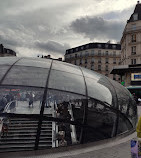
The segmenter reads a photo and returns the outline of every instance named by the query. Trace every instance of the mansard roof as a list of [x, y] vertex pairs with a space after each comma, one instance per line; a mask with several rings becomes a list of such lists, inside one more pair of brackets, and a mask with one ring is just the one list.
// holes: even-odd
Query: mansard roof
[[[138, 1], [135, 8], [133, 13], [130, 18], [127, 22], [127, 23], [136, 21], [141, 20], [141, 3]], [[137, 19], [134, 18], [134, 15], [138, 16], [137, 17]]]

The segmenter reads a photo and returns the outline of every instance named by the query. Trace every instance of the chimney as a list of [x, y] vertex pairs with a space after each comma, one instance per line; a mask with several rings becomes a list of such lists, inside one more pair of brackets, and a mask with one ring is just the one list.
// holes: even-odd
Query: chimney
[[137, 1], [137, 4], [140, 4], [140, 1]]

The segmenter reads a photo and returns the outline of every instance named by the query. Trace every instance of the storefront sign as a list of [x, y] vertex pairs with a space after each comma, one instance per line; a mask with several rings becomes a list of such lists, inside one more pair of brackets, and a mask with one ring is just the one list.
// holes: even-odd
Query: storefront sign
[[141, 81], [141, 73], [132, 73], [131, 76], [131, 81]]

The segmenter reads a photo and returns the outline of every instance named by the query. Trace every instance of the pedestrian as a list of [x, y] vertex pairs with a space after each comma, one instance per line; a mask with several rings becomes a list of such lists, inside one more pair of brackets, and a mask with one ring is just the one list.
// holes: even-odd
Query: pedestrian
[[29, 109], [31, 104], [33, 109], [33, 97], [32, 93], [30, 93], [29, 98]]
[[5, 116], [2, 120], [3, 123], [2, 128], [2, 135], [0, 135], [4, 137], [6, 134], [6, 137], [8, 133], [9, 119], [6, 117]]

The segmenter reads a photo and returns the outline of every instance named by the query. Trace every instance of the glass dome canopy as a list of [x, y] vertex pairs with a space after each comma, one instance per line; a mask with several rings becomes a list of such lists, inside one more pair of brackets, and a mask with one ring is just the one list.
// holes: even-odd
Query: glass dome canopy
[[134, 100], [128, 90], [116, 82], [102, 75], [90, 70], [63, 62], [48, 59], [32, 58], [0, 57], [0, 67], [1, 71], [0, 76], [0, 112], [2, 123], [0, 144], [0, 152], [5, 150], [8, 151], [28, 150], [57, 147], [89, 142], [103, 139], [113, 137], [124, 132], [127, 132], [135, 128], [137, 117], [137, 111]]

